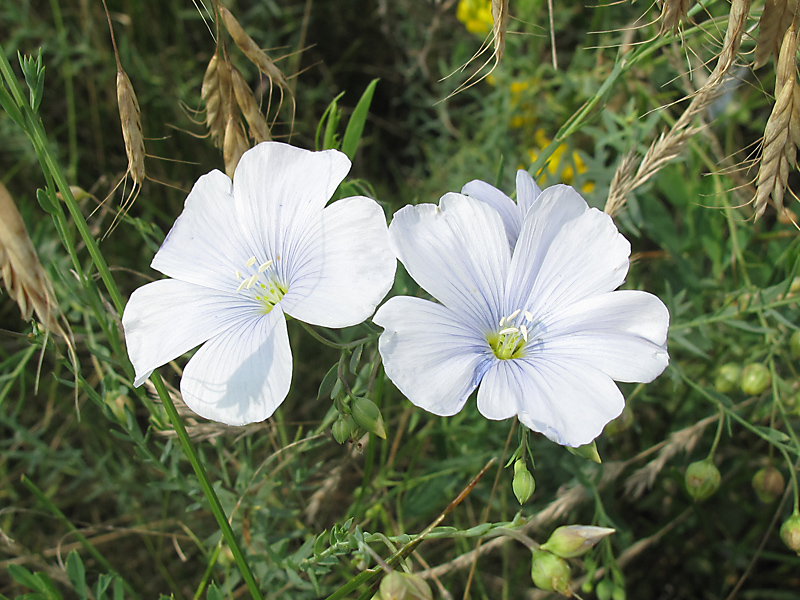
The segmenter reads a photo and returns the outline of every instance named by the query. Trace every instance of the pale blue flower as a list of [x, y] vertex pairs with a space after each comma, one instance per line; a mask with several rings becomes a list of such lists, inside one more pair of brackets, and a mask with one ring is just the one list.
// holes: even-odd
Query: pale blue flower
[[265, 142], [244, 153], [232, 179], [215, 170], [199, 179], [188, 196], [184, 208], [150, 266], [171, 278], [142, 286], [132, 294], [122, 317], [128, 351], [135, 370], [135, 385], [141, 385], [155, 369], [203, 343], [185, 367], [180, 386], [184, 402], [199, 415], [235, 426], [269, 418], [288, 394], [293, 371], [285, 314], [313, 325], [338, 328], [357, 324], [370, 317], [393, 283], [396, 262], [389, 245], [385, 216], [377, 202], [364, 197], [346, 198], [325, 206], [350, 167], [350, 160], [338, 151], [311, 152], [277, 142]]
[[517, 416], [524, 425], [563, 445], [578, 446], [591, 442], [624, 407], [624, 399], [615, 382], [650, 382], [669, 364], [666, 343], [669, 313], [660, 299], [643, 291], [616, 291], [627, 275], [630, 246], [606, 214], [590, 208], [573, 188], [561, 185], [548, 188], [531, 199], [515, 237], [507, 226], [512, 222], [486, 203], [461, 194], [446, 194], [438, 205], [407, 206], [396, 213], [390, 227], [391, 245], [413, 279], [440, 303], [410, 297], [393, 297], [379, 309], [373, 320], [385, 329], [378, 342], [387, 375], [411, 402], [437, 415], [446, 416], [459, 412], [478, 385], [477, 408], [486, 418], [498, 420]]

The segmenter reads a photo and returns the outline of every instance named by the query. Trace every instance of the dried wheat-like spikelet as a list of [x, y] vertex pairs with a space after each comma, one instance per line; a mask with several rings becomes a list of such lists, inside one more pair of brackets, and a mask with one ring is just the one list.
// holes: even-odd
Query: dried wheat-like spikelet
[[779, 212], [782, 212], [784, 194], [788, 180], [789, 170], [796, 165], [796, 145], [800, 137], [800, 93], [796, 76], [796, 54], [798, 46], [798, 38], [794, 24], [785, 32], [780, 51], [776, 76], [776, 101], [767, 123], [762, 144], [762, 153], [756, 183], [756, 195], [754, 199], [755, 221], [764, 213], [770, 195]]
[[127, 205], [132, 202], [131, 198], [135, 199], [134, 189], [140, 189], [145, 179], [145, 167], [144, 163], [145, 149], [141, 123], [139, 104], [132, 85], [125, 71], [118, 64], [117, 79], [117, 96], [123, 136], [128, 163], [128, 172], [131, 176], [134, 186], [128, 198], [122, 205]]
[[107, 18], [117, 69], [116, 89], [122, 132], [128, 164], [125, 176], [130, 175], [133, 183], [130, 193], [121, 204], [123, 213], [132, 205], [140, 191], [145, 178], [145, 148], [142, 130], [140, 109], [137, 97], [129, 78], [121, 65], [113, 28], [106, 4], [103, 0], [103, 4]]
[[662, 11], [660, 16], [661, 20], [660, 36], [670, 31], [674, 33], [678, 31], [680, 25], [685, 18], [689, 9], [693, 4], [693, 0], [662, 0], [659, 2]]
[[50, 279], [39, 261], [23, 221], [10, 194], [4, 185], [0, 182], [0, 269], [5, 286], [9, 294], [19, 306], [23, 319], [30, 321], [33, 311], [47, 331], [68, 339], [66, 334], [58, 320], [58, 307]]
[[231, 78], [233, 90], [238, 105], [249, 127], [250, 137], [257, 143], [271, 140], [269, 126], [265, 117], [262, 113], [249, 87], [238, 69], [233, 68], [231, 72]]
[[[492, 0], [491, 11], [493, 22], [492, 30], [476, 53], [463, 65], [444, 79], [464, 70], [470, 63], [491, 49], [491, 54], [480, 67], [442, 101], [446, 100], [475, 85], [490, 75], [497, 67], [504, 53], [509, 15], [509, 0]], [[493, 63], [489, 70], [481, 75], [485, 67], [491, 63]], [[552, 49], [555, 57], [555, 48]]]
[[227, 122], [231, 116], [233, 97], [229, 64], [219, 49], [211, 58], [204, 76], [201, 89], [201, 98], [205, 105], [206, 117], [205, 121], [214, 144], [218, 147], [222, 148]]
[[794, 19], [796, 8], [796, 0], [765, 0], [763, 12], [759, 22], [759, 30], [757, 38], [753, 65], [756, 69], [764, 65], [772, 54], [779, 57], [782, 41], [786, 32]]
[[728, 20], [728, 25], [723, 43], [722, 49], [718, 57], [717, 63], [707, 82], [704, 87], [709, 86], [714, 86], [724, 78], [731, 66], [739, 50], [742, 37], [746, 29], [748, 15], [750, 10], [751, 0], [732, 0], [731, 8]]
[[232, 178], [236, 167], [243, 153], [250, 148], [246, 135], [238, 119], [231, 117], [228, 121], [225, 132], [225, 136], [223, 148], [223, 156], [227, 175]]

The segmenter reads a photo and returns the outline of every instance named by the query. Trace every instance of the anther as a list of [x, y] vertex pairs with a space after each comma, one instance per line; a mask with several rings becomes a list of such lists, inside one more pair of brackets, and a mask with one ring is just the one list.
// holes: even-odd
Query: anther
[[531, 322], [534, 320], [534, 316], [533, 315], [530, 311], [527, 310], [523, 312], [527, 321]]
[[522, 309], [517, 309], [507, 317], [508, 322], [509, 321], [514, 319], [520, 314], [521, 310]]
[[268, 269], [272, 264], [274, 260], [268, 260], [260, 265], [258, 268], [258, 273], [262, 273]]
[[247, 261], [245, 264], [245, 266], [249, 268], [257, 262], [255, 256], [251, 256]]
[[525, 342], [527, 343], [528, 339], [528, 331], [527, 327], [523, 324], [521, 324], [519, 328], [519, 332], [520, 331]]
[[505, 335], [513, 333], [519, 333], [518, 329], [514, 327], [509, 327], [511, 328], [502, 329], [499, 333], [498, 335]]

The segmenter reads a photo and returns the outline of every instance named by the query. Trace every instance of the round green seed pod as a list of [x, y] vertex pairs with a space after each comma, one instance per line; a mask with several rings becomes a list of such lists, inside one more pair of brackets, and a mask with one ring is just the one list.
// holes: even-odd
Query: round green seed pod
[[721, 366], [717, 372], [715, 380], [715, 388], [717, 392], [724, 394], [729, 394], [738, 389], [742, 370], [741, 365], [731, 362]]
[[752, 396], [760, 395], [771, 385], [771, 376], [769, 370], [762, 364], [754, 363], [745, 366], [742, 371], [740, 383], [742, 391], [747, 395]]
[[685, 475], [685, 482], [687, 490], [694, 500], [699, 501], [707, 498], [714, 494], [719, 487], [721, 478], [720, 472], [710, 459], [693, 462], [687, 468]]
[[762, 503], [771, 503], [780, 498], [784, 491], [785, 487], [785, 481], [783, 476], [779, 470], [771, 466], [767, 466], [757, 471], [754, 476], [752, 482], [753, 489]]
[[788, 548], [800, 555], [800, 513], [795, 513], [782, 524], [780, 531], [781, 538]]
[[533, 552], [531, 574], [534, 585], [539, 588], [546, 591], [554, 591], [566, 596], [572, 596], [571, 586], [570, 571], [568, 563], [563, 559], [543, 550], [538, 550]]
[[512, 483], [512, 489], [519, 503], [524, 504], [533, 494], [535, 490], [535, 482], [534, 478], [527, 468], [522, 460], [517, 460], [514, 465], [514, 475]]

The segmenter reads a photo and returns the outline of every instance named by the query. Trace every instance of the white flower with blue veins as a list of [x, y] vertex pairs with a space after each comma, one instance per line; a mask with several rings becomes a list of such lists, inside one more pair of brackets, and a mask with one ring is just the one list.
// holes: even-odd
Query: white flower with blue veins
[[459, 412], [477, 387], [477, 409], [488, 419], [499, 420], [517, 416], [523, 424], [560, 444], [576, 447], [590, 442], [624, 409], [624, 399], [615, 382], [650, 382], [669, 364], [666, 343], [669, 315], [665, 306], [656, 296], [642, 291], [617, 290], [627, 275], [630, 246], [607, 215], [590, 207], [572, 187], [560, 185], [526, 196], [520, 193], [520, 179], [526, 187], [533, 179], [518, 175], [519, 229], [513, 230], [516, 218], [506, 202], [507, 214], [502, 216], [486, 198], [490, 186], [471, 183], [464, 190], [483, 199], [453, 193], [443, 196], [439, 203], [404, 207], [395, 214], [389, 229], [392, 248], [413, 279], [438, 302], [403, 296], [390, 299], [375, 313], [374, 322], [384, 328], [378, 344], [387, 375], [412, 403], [437, 415], [448, 416]]
[[313, 325], [338, 328], [358, 324], [369, 318], [392, 285], [397, 262], [390, 248], [384, 212], [375, 201], [365, 197], [344, 198], [325, 206], [351, 167], [349, 159], [338, 151], [311, 152], [276, 142], [265, 142], [244, 153], [232, 180], [216, 169], [200, 178], [188, 196], [184, 208], [150, 266], [171, 278], [150, 283], [133, 292], [122, 317], [126, 343], [135, 372], [135, 385], [141, 385], [156, 368], [203, 344], [185, 366], [180, 386], [184, 402], [198, 415], [233, 426], [265, 420], [272, 415], [288, 394], [293, 371], [285, 314]]

